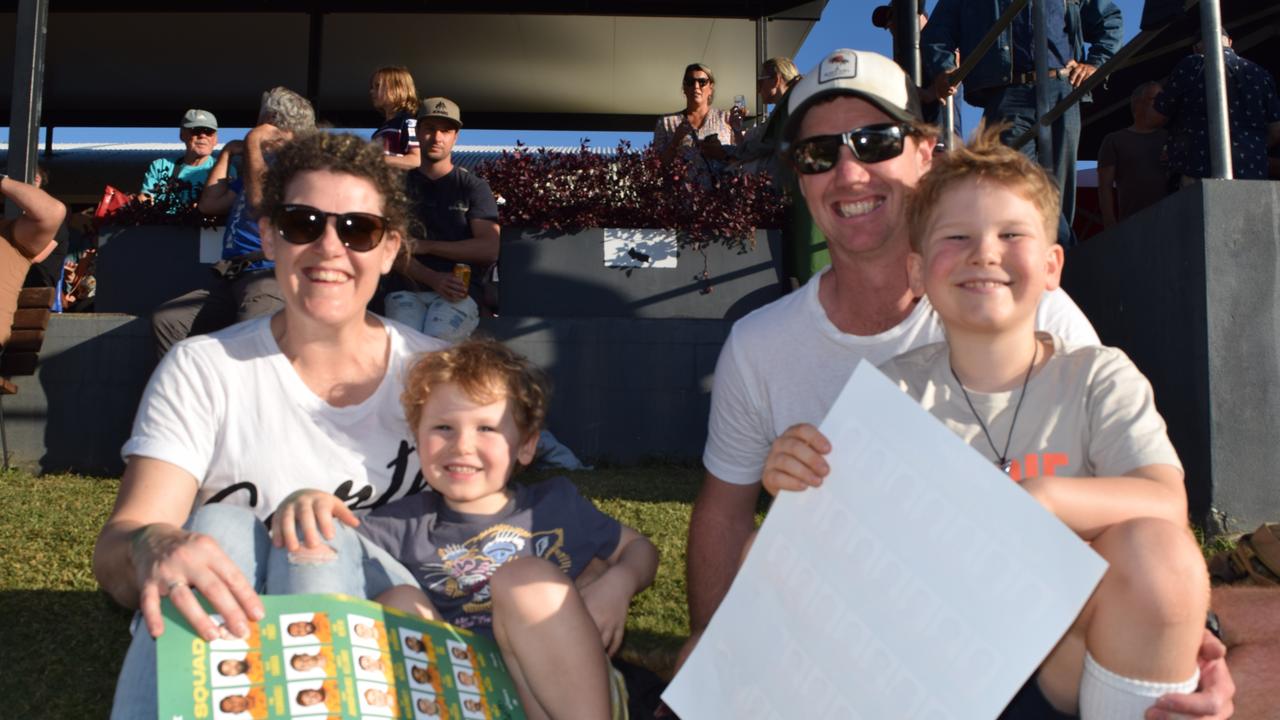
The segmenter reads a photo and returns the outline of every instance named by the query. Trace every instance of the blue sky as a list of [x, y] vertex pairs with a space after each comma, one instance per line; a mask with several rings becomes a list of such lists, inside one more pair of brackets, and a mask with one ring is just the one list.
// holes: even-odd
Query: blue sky
[[[888, 55], [892, 54], [891, 38], [887, 32], [870, 25], [871, 9], [888, 0], [829, 0], [821, 19], [813, 28], [794, 59], [801, 72], [810, 69], [830, 50], [841, 47], [876, 51]], [[462, 145], [511, 145], [518, 139], [531, 146], [576, 146], [581, 138], [588, 137], [593, 145], [611, 147], [621, 139], [627, 139], [636, 147], [646, 145], [651, 139], [650, 133], [585, 132], [572, 130], [551, 132], [513, 129], [509, 130], [466, 130], [460, 140]], [[55, 142], [177, 142], [176, 133], [169, 128], [78, 128], [66, 127], [55, 130]], [[1125, 41], [1137, 34], [1143, 0], [1113, 0], [1122, 10], [1125, 20]], [[975, 109], [961, 103], [965, 131], [976, 127], [979, 114]], [[222, 142], [242, 137], [245, 129], [225, 128], [219, 133]], [[0, 142], [8, 142], [8, 128], [0, 128]], [[937, 0], [924, 0], [931, 9]]]

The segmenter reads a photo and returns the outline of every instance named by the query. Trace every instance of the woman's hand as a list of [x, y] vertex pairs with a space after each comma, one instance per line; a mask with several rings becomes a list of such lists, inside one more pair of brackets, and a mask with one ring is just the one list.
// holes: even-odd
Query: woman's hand
[[820, 486], [830, 469], [823, 456], [831, 451], [831, 443], [811, 424], [797, 424], [789, 428], [775, 440], [766, 459], [762, 476], [764, 488], [771, 494], [776, 495], [780, 490], [799, 491], [812, 487]]
[[[273, 519], [272, 540], [275, 546], [293, 552], [303, 549], [314, 549], [324, 545], [326, 540], [332, 540], [336, 533], [334, 522], [335, 518], [350, 527], [359, 526], [359, 520], [350, 509], [334, 495], [317, 490], [301, 490], [292, 494], [279, 505]], [[298, 539], [301, 530], [301, 543]]]
[[[161, 598], [167, 596], [200, 636], [208, 641], [231, 636], [244, 637], [249, 633], [249, 622], [260, 620], [264, 615], [262, 604], [251, 584], [212, 538], [163, 523], [142, 526], [132, 534], [129, 552], [140, 591], [139, 607], [149, 632], [154, 638], [163, 634], [164, 622], [160, 607]], [[205, 611], [192, 590], [198, 591], [222, 617], [223, 625], [219, 626]]]

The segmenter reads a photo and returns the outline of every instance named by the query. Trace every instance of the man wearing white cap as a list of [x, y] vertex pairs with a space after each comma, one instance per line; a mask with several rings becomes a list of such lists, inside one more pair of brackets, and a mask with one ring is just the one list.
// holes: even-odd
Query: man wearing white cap
[[[790, 93], [782, 154], [798, 175], [800, 191], [815, 222], [827, 239], [832, 264], [799, 289], [736, 322], [723, 348], [715, 372], [708, 437], [703, 459], [707, 472], [691, 518], [687, 553], [691, 648], [728, 589], [753, 526], [764, 462], [773, 441], [794, 423], [820, 423], [860, 359], [879, 364], [907, 350], [943, 340], [943, 329], [927, 297], [913, 295], [907, 280], [908, 233], [904, 202], [921, 175], [929, 168], [936, 139], [932, 128], [920, 122], [920, 105], [915, 86], [892, 60], [874, 53], [839, 49], [827, 55]], [[1037, 315], [1037, 326], [1077, 345], [1097, 344], [1099, 339], [1087, 319], [1063, 291], [1047, 292]]]
[[200, 109], [190, 109], [183, 115], [180, 127], [180, 137], [185, 147], [184, 154], [177, 158], [159, 158], [152, 162], [145, 174], [140, 194], [147, 201], [160, 201], [168, 212], [176, 214], [192, 207], [197, 201], [215, 161], [213, 153], [216, 146], [218, 125], [216, 118], [211, 112]]

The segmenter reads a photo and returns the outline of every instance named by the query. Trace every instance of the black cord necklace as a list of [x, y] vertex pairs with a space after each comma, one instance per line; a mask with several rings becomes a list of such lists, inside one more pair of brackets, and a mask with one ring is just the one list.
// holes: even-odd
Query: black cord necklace
[[1014, 430], [1025, 395], [1030, 376], [1038, 358], [1040, 342], [1037, 338], [1032, 360], [1026, 372], [1005, 445], [1004, 452], [998, 452], [986, 425], [974, 406], [963, 384], [954, 370], [954, 366], [949, 363], [951, 374], [960, 388], [968, 406], [981, 428], [986, 439], [994, 454], [998, 454], [999, 459], [995, 463], [1005, 474], [1010, 474], [1012, 463], [1008, 456]]

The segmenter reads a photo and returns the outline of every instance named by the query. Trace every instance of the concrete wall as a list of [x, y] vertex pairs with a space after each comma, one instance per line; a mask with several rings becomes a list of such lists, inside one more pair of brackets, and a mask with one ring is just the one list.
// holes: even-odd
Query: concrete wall
[[1187, 188], [1068, 253], [1063, 284], [1093, 322], [1104, 343], [1123, 348], [1152, 382], [1158, 407], [1169, 426], [1169, 433], [1186, 469], [1188, 493], [1194, 519], [1212, 530], [1243, 531], [1280, 516], [1280, 441], [1280, 232], [1280, 183], [1253, 181], [1206, 181]]
[[780, 296], [780, 232], [758, 230], [753, 250], [739, 251], [712, 244], [703, 251], [681, 249], [674, 268], [604, 268], [603, 231], [597, 228], [566, 235], [542, 236], [512, 228], [504, 229], [501, 254], [502, 314], [538, 317], [608, 317], [734, 319]]
[[12, 463], [47, 472], [72, 471], [115, 476], [124, 468], [118, 452], [128, 435], [136, 407], [156, 360], [147, 321], [123, 314], [65, 314], [52, 317], [36, 375], [14, 379], [19, 394], [2, 398]]
[[[714, 247], [707, 253], [712, 293], [698, 292], [706, 285], [692, 277], [703, 270], [702, 255], [687, 252], [676, 269], [605, 269], [597, 234], [538, 240], [508, 235], [503, 244], [502, 317], [483, 320], [481, 329], [520, 350], [549, 372], [556, 387], [548, 424], [557, 436], [584, 459], [628, 462], [648, 457], [698, 458], [705, 439], [711, 378], [722, 342], [735, 319], [777, 297], [776, 246], [763, 233], [755, 251], [741, 254]], [[37, 375], [18, 379], [19, 395], [3, 399], [11, 450], [15, 463], [49, 472], [68, 470], [112, 475], [123, 469], [118, 450], [127, 438], [139, 399], [155, 363], [147, 313], [157, 304], [197, 285], [208, 271], [196, 262], [197, 232], [189, 228], [129, 228], [111, 236], [102, 251], [98, 306], [131, 314], [56, 315], [51, 322]]]

